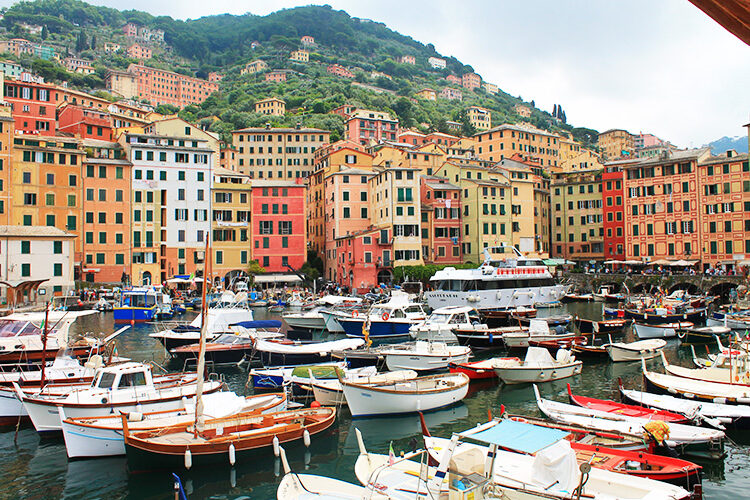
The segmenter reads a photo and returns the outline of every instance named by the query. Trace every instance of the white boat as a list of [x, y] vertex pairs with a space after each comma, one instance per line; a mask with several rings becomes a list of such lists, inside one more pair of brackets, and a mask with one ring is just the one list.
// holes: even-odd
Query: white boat
[[314, 364], [287, 366], [277, 366], [265, 368], [254, 368], [250, 370], [249, 377], [255, 389], [268, 390], [278, 390], [295, 383], [300, 384], [309, 384], [309, 370], [312, 370], [318, 379], [337, 379], [336, 369], [343, 370], [347, 368], [346, 361], [321, 364]]
[[562, 330], [563, 333], [554, 332], [550, 330], [548, 322], [543, 319], [530, 319], [528, 329], [524, 328], [509, 330], [502, 333], [502, 338], [507, 349], [524, 349], [530, 346], [529, 341], [541, 342], [542, 341], [553, 341], [575, 337], [575, 334]]
[[[644, 435], [644, 426], [652, 421], [650, 419], [635, 417], [586, 408], [544, 399], [540, 396], [538, 388], [534, 385], [534, 390], [538, 406], [541, 412], [555, 422], [580, 426], [596, 431], [609, 432], [613, 431], [641, 439]], [[668, 423], [669, 433], [666, 441], [668, 445], [682, 453], [714, 459], [723, 458], [724, 454], [723, 443], [725, 436], [723, 431], [681, 424]]]
[[[67, 418], [64, 409], [59, 407], [60, 419], [68, 457], [73, 458], [95, 457], [125, 455], [125, 448], [122, 433], [122, 419], [120, 414], [86, 418]], [[203, 395], [204, 409], [203, 416], [208, 419], [225, 417], [246, 412], [268, 413], [278, 411], [286, 411], [287, 401], [285, 394], [272, 394], [241, 397], [232, 392], [224, 391]], [[192, 423], [195, 419], [195, 397], [185, 401], [182, 409], [147, 413], [133, 412], [127, 414], [129, 429], [139, 431]]]
[[614, 362], [636, 361], [642, 359], [646, 360], [654, 358], [663, 350], [666, 345], [666, 341], [662, 339], [647, 339], [629, 343], [619, 342], [611, 342], [606, 345], [606, 349], [610, 359]]
[[688, 368], [671, 364], [666, 359], [662, 352], [662, 362], [667, 373], [671, 375], [688, 379], [730, 385], [750, 386], [750, 359], [746, 356], [740, 356], [731, 360], [727, 357], [720, 356], [713, 365], [702, 368]]
[[552, 358], [547, 348], [529, 347], [524, 360], [517, 358], [498, 358], [493, 364], [494, 371], [501, 380], [508, 384], [547, 382], [573, 376], [582, 372], [582, 361], [576, 361], [569, 351], [562, 349], [557, 350], [556, 358]]
[[[63, 383], [66, 381], [75, 381], [85, 379], [89, 379], [93, 376], [96, 369], [100, 367], [103, 361], [101, 355], [93, 355], [89, 361], [82, 365], [79, 360], [68, 355], [65, 349], [61, 349], [52, 361], [46, 363], [45, 370], [45, 383]], [[41, 382], [41, 369], [35, 370], [17, 370], [11, 369], [11, 371], [0, 371], [0, 385], [9, 385], [13, 383], [17, 383], [22, 386], [29, 385], [39, 385]]]
[[725, 326], [741, 334], [743, 334], [750, 329], [750, 311], [741, 311], [733, 313], [714, 312], [706, 318], [706, 326]]
[[[102, 416], [120, 412], [176, 410], [183, 406], [182, 398], [195, 396], [196, 389], [196, 375], [178, 374], [165, 379], [163, 383], [155, 383], [150, 365], [128, 362], [99, 369], [90, 386], [75, 388], [63, 395], [45, 394], [46, 387], [42, 392], [32, 394], [22, 391], [18, 386], [14, 385], [18, 397], [22, 402], [38, 433], [61, 431], [58, 407], [62, 407], [68, 417], [75, 418]], [[207, 381], [204, 392], [214, 392], [220, 389], [222, 383], [218, 381]]]
[[461, 373], [448, 373], [415, 378], [404, 381], [394, 381], [372, 384], [362, 384], [341, 379], [340, 380], [350, 411], [353, 417], [392, 415], [432, 410], [448, 406], [463, 400], [468, 392], [469, 378]]
[[[227, 331], [231, 330], [230, 326], [239, 323], [253, 321], [253, 312], [237, 303], [227, 302], [231, 297], [227, 293], [220, 303], [221, 307], [209, 308], [206, 314], [206, 337], [208, 341]], [[176, 347], [198, 343], [200, 339], [200, 332], [203, 314], [201, 311], [189, 324], [180, 322], [165, 323], [168, 327], [161, 331], [149, 334], [149, 337], [159, 340], [168, 352]], [[239, 297], [241, 301], [246, 294], [230, 295], [233, 300]]]
[[750, 387], [743, 385], [736, 385], [690, 379], [678, 376], [653, 372], [647, 370], [644, 363], [642, 369], [647, 390], [677, 395], [690, 400], [711, 402], [723, 404], [732, 403], [750, 405]]
[[[320, 379], [316, 378], [312, 370], [309, 370], [310, 377], [306, 384], [312, 389], [316, 401], [323, 406], [339, 406], [347, 403], [341, 384], [338, 378], [332, 379]], [[363, 368], [372, 368], [372, 371], [362, 369], [344, 370], [344, 379], [361, 384], [371, 384], [411, 380], [418, 376], [417, 372], [410, 370], [402, 370], [379, 373], [375, 371], [375, 366]]]
[[[447, 267], [437, 272], [430, 280], [432, 290], [425, 293], [427, 304], [433, 309], [449, 306], [469, 306], [478, 309], [510, 309], [522, 306], [530, 307], [537, 303], [556, 302], [564, 296], [570, 286], [556, 284], [548, 268], [541, 259], [526, 258], [514, 246], [501, 246], [484, 248], [484, 263], [478, 269], [459, 269]], [[492, 254], [499, 255], [500, 259], [495, 259]], [[512, 254], [506, 251], [511, 248]]]
[[457, 343], [458, 339], [452, 331], [457, 328], [471, 328], [473, 325], [481, 323], [478, 314], [473, 307], [463, 306], [447, 306], [433, 311], [425, 320], [410, 327], [409, 330], [411, 337], [417, 340], [438, 341], [452, 343]]
[[365, 341], [360, 338], [350, 338], [331, 341], [319, 342], [292, 341], [284, 339], [278, 340], [257, 338], [254, 342], [255, 359], [259, 359], [264, 366], [277, 366], [307, 364], [327, 362], [331, 360], [331, 351], [352, 350], [364, 345]]
[[690, 322], [668, 323], [658, 324], [648, 324], [635, 322], [633, 327], [639, 339], [664, 338], [672, 338], [677, 336], [677, 332], [680, 330], [693, 327], [695, 325]]
[[[46, 349], [48, 353], [67, 347], [70, 343], [69, 335], [70, 327], [81, 317], [99, 313], [95, 310], [69, 311], [51, 310], [47, 312], [35, 312], [13, 313], [0, 318], [0, 363], [15, 363], [20, 360], [33, 359], [31, 353], [39, 353], [43, 350], [44, 344], [42, 337], [44, 333], [45, 317], [49, 328], [47, 334]], [[94, 347], [99, 344], [95, 339], [83, 338], [86, 343]], [[50, 360], [53, 355], [49, 355]]]
[[322, 307], [317, 307], [308, 311], [284, 313], [282, 318], [290, 328], [300, 330], [311, 330], [322, 331], [326, 328], [324, 316], [321, 313]]
[[385, 357], [387, 368], [392, 371], [399, 370], [432, 371], [447, 368], [450, 363], [462, 363], [468, 361], [471, 354], [471, 348], [467, 346], [450, 345], [440, 342], [417, 341], [407, 344], [390, 345], [378, 352]]
[[324, 320], [326, 330], [331, 333], [345, 333], [344, 329], [338, 321], [338, 318], [343, 318], [348, 319], [352, 314], [352, 310], [342, 310], [327, 308], [322, 308], [320, 313]]
[[366, 314], [360, 314], [357, 310], [353, 310], [349, 317], [338, 316], [337, 320], [348, 337], [363, 338], [366, 330], [370, 339], [408, 337], [410, 327], [423, 321], [427, 316], [420, 302], [414, 302], [408, 294], [399, 290], [393, 290], [388, 302], [374, 304]]

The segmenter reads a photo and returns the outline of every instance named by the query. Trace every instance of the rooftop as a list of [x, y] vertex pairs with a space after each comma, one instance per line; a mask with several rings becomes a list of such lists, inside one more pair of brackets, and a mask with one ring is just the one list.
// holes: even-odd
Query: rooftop
[[538, 129], [532, 126], [526, 126], [514, 124], [502, 124], [498, 126], [491, 129], [474, 134], [473, 138], [474, 137], [485, 135], [491, 133], [498, 131], [505, 130], [511, 130], [539, 135], [554, 137], [558, 137], [558, 135], [553, 133]]
[[58, 238], [73, 238], [77, 236], [52, 226], [16, 226], [2, 225], [0, 228], [0, 237], [35, 237]]
[[655, 165], [663, 163], [684, 161], [697, 160], [705, 156], [710, 154], [710, 148], [706, 147], [702, 148], [672, 151], [667, 152], [665, 159], [660, 156], [647, 159], [631, 166], [638, 167], [651, 165]]
[[283, 127], [277, 128], [255, 127], [250, 127], [252, 128], [247, 128], [235, 130], [231, 133], [252, 132], [277, 133], [295, 133], [299, 132], [306, 133], [322, 133], [329, 134], [331, 133], [327, 130], [312, 128], [293, 128]]

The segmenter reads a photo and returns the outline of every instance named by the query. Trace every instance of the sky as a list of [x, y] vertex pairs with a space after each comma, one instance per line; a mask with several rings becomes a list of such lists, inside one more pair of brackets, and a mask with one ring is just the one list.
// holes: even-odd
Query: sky
[[[750, 121], [750, 48], [686, 0], [567, 0], [563, 1], [449, 0], [327, 0], [327, 4], [361, 18], [372, 19], [425, 44], [432, 43], [442, 55], [453, 56], [508, 93], [533, 100], [538, 108], [551, 112], [554, 104], [562, 105], [569, 123], [575, 126], [587, 126], [601, 131], [621, 127], [633, 133], [652, 133], [681, 147], [697, 147], [724, 136], [747, 135], [744, 125]], [[288, 0], [214, 0], [209, 2], [194, 0], [128, 0], [94, 0], [89, 3], [124, 9], [137, 9], [182, 20], [223, 13], [267, 15], [271, 11], [319, 2]], [[14, 2], [0, 0], [4, 6]]]

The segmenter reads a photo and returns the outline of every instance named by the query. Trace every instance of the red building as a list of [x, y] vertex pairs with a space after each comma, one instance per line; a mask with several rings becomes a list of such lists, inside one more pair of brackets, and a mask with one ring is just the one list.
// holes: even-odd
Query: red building
[[358, 109], [350, 114], [345, 124], [346, 133], [347, 139], [358, 143], [362, 145], [368, 145], [372, 142], [378, 143], [384, 141], [396, 141], [399, 133], [399, 122], [397, 118], [393, 118], [389, 113], [362, 109]]
[[[389, 257], [383, 260], [383, 252], [387, 250], [387, 257], [392, 254], [391, 245], [386, 239], [380, 240], [381, 229], [372, 228], [336, 238], [335, 243], [337, 248], [336, 281], [340, 284], [349, 286], [353, 290], [363, 293], [368, 291], [379, 283], [378, 272], [392, 265]], [[389, 281], [387, 278], [381, 281]]]
[[624, 202], [624, 173], [623, 166], [617, 163], [632, 164], [632, 160], [623, 162], [613, 162], [606, 165], [602, 175], [602, 193], [604, 240], [604, 259], [609, 260], [625, 260], [625, 225]]
[[57, 89], [51, 85], [30, 82], [10, 81], [5, 80], [5, 100], [11, 104], [12, 112], [15, 123], [15, 129], [17, 133], [37, 134], [51, 136], [55, 135], [56, 104], [58, 100]]
[[422, 245], [425, 264], [462, 264], [461, 242], [461, 203], [460, 188], [450, 183], [445, 178], [426, 176], [421, 176], [420, 182], [422, 222]]
[[298, 270], [306, 260], [306, 235], [305, 184], [289, 181], [253, 180], [251, 196], [251, 227], [252, 255], [267, 272], [288, 272], [287, 265]]
[[67, 104], [58, 110], [58, 130], [79, 136], [84, 139], [96, 139], [106, 141], [112, 141], [112, 120], [109, 113], [70, 104]]

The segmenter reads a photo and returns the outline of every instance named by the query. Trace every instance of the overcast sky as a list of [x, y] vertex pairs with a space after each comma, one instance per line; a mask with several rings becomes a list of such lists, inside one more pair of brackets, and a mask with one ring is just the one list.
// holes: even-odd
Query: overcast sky
[[[474, 68], [485, 80], [497, 84], [505, 91], [528, 100], [534, 99], [538, 107], [551, 112], [554, 102], [562, 105], [570, 124], [598, 129], [624, 128], [633, 133], [649, 132], [683, 147], [698, 146], [721, 137], [743, 135], [747, 132], [742, 126], [750, 121], [750, 48], [685, 0], [568, 0], [564, 1], [446, 0], [414, 1], [392, 0], [330, 0], [325, 2], [354, 16], [376, 20], [423, 43], [433, 43], [440, 54], [455, 57]], [[142, 0], [95, 0], [91, 3], [126, 9], [130, 8], [183, 19], [223, 13], [264, 15], [275, 10], [318, 2], [287, 0], [161, 0], [157, 2]], [[13, 3], [0, 0], [1, 5]]]

